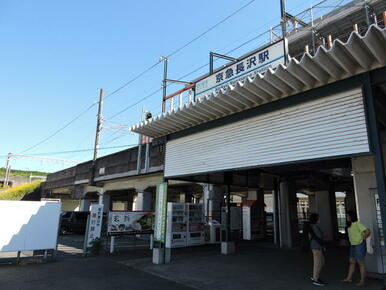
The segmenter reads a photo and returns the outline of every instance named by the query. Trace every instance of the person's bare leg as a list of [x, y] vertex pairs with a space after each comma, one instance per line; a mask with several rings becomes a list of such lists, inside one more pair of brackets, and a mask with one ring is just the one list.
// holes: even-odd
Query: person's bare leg
[[357, 261], [359, 266], [361, 278], [359, 283], [355, 285], [361, 287], [365, 285], [365, 278], [366, 274], [365, 265], [364, 261], [360, 260]]
[[355, 271], [355, 269], [356, 259], [350, 257], [350, 261], [349, 270], [348, 274], [346, 278], [342, 280], [342, 282], [346, 282], [350, 283], [352, 282], [352, 278]]
[[313, 279], [317, 281], [318, 279], [319, 281], [320, 269], [320, 251], [312, 249], [313, 257]]

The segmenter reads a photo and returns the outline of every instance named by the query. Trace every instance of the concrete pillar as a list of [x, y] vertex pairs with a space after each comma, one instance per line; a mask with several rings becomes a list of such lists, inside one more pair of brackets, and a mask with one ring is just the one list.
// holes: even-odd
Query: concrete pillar
[[152, 259], [154, 264], [166, 264], [170, 263], [171, 259], [171, 250], [172, 249], [163, 247], [159, 248], [155, 247], [153, 249], [153, 259]]
[[231, 193], [230, 189], [230, 185], [227, 185], [226, 196], [226, 204], [225, 211], [226, 217], [225, 219], [226, 221], [224, 230], [222, 230], [222, 234], [221, 249], [221, 254], [227, 255], [235, 253], [235, 243], [232, 236], [231, 229], [231, 216], [230, 199]]
[[138, 192], [137, 197], [137, 199], [136, 204], [137, 202], [136, 210], [141, 211], [151, 211], [151, 199], [152, 197], [150, 192]]
[[380, 234], [378, 227], [376, 207], [376, 201], [377, 187], [374, 163], [372, 157], [368, 156], [358, 157], [352, 158], [352, 163], [356, 204], [356, 209], [359, 220], [371, 230], [373, 243], [375, 244], [373, 255], [366, 255], [366, 271], [379, 273], [383, 272], [383, 269], [381, 253], [381, 246], [379, 242]]
[[345, 200], [346, 211], [356, 211], [356, 205], [355, 196], [355, 192], [353, 191], [349, 191], [345, 193], [347, 194], [346, 195]]
[[247, 200], [258, 200], [257, 191], [255, 190], [248, 190]]
[[134, 197], [132, 193], [128, 193], [127, 202], [127, 209], [125, 210], [130, 211], [134, 210], [133, 207]]
[[185, 203], [186, 201], [186, 194], [184, 193], [180, 193], [179, 196], [179, 202], [181, 203]]
[[309, 213], [316, 213], [317, 211], [316, 202], [316, 198], [315, 194], [310, 195], [308, 196], [309, 208]]
[[100, 196], [102, 200], [103, 208], [103, 212], [108, 213], [110, 210], [111, 198], [110, 194], [105, 193], [101, 196]]
[[286, 178], [282, 178], [279, 187], [279, 220], [280, 242], [280, 247], [288, 247], [290, 248], [296, 246], [299, 242], [298, 226], [297, 209], [297, 201], [295, 183]]
[[209, 184], [204, 184], [203, 187], [203, 194], [204, 214], [205, 216], [207, 221], [214, 219], [220, 222], [221, 216], [221, 203], [223, 198], [223, 194], [224, 194], [223, 190], [220, 186]]
[[336, 196], [335, 185], [332, 183], [330, 183], [329, 186], [329, 199], [331, 212], [332, 234], [332, 238], [334, 241], [338, 241], [339, 237], [339, 228], [338, 224], [337, 207], [337, 201]]
[[334, 236], [333, 219], [335, 218], [336, 220], [336, 213], [334, 217], [333, 215], [333, 211], [331, 208], [329, 191], [325, 190], [326, 191], [319, 191], [315, 192], [315, 201], [316, 210], [315, 212], [319, 214], [320, 220], [320, 227], [325, 235], [326, 240], [330, 241], [333, 240]]
[[84, 199], [83, 198], [80, 202], [79, 212], [80, 211], [89, 211], [90, 209], [90, 200]]

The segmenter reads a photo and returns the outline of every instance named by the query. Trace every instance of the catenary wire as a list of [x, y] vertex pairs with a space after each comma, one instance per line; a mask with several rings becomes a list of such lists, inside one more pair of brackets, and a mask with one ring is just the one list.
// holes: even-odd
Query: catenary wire
[[21, 152], [19, 153], [24, 153], [33, 149], [50, 139], [55, 136], [59, 133], [65, 129], [81, 117], [85, 114], [92, 108], [96, 105], [96, 103], [92, 103], [88, 108], [83, 111], [70, 121], [60, 128], [53, 133], [37, 143], [33, 145]]
[[168, 55], [166, 56], [169, 57], [170, 57], [176, 54], [183, 49], [195, 41], [199, 39], [206, 34], [211, 31], [218, 26], [223, 23], [230, 18], [257, 0], [251, 0], [224, 18], [220, 21], [213, 25], [209, 28], [197, 36], [180, 47]]
[[[170, 57], [176, 54], [203, 36], [208, 33], [227, 20], [248, 6], [252, 4], [256, 0], [251, 0], [209, 28], [171, 53], [166, 56]], [[65, 125], [56, 131], [52, 134], [32, 146], [21, 152], [22, 153], [29, 151], [33, 149], [55, 136], [69, 126], [92, 108], [97, 103], [93, 103], [92, 105]], [[154, 68], [161, 63], [161, 59], [136, 76], [113, 91], [105, 96], [105, 100], [129, 85]], [[140, 103], [146, 99], [161, 91], [159, 88], [158, 90], [148, 95], [141, 99], [137, 102], [129, 106], [110, 117], [110, 119], [114, 118], [129, 109]], [[262, 35], [259, 35], [243, 43], [237, 47], [226, 53], [230, 53], [251, 42]], [[179, 78], [180, 79], [184, 78], [200, 70], [209, 64], [205, 64]]]

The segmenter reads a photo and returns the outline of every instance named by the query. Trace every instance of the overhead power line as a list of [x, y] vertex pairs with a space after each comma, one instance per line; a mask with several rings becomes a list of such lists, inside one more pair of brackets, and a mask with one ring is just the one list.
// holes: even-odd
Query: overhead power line
[[163, 89], [161, 88], [160, 88], [156, 90], [142, 98], [136, 102], [130, 105], [116, 113], [111, 116], [106, 119], [109, 120], [110, 120], [114, 118], [128, 110], [133, 107], [139, 104], [145, 100], [158, 93]]
[[[172, 52], [166, 56], [169, 58], [175, 55], [182, 50], [211, 31], [229, 19], [236, 14], [257, 0], [251, 0], [218, 22], [207, 29], [203, 32], [186, 43]], [[32, 146], [21, 152], [22, 153], [29, 151], [33, 149], [55, 136], [73, 123], [92, 108], [96, 104], [94, 103], [84, 111], [62, 127], [53, 133], [37, 143]], [[161, 60], [158, 61], [128, 81], [123, 84], [119, 87], [110, 93], [106, 95], [105, 100], [123, 89], [141, 77], [161, 63]], [[135, 103], [118, 112], [109, 118], [110, 119], [114, 118], [145, 100], [158, 93], [162, 89], [158, 89], [158, 90], [146, 96]]]
[[148, 72], [152, 70], [154, 68], [159, 64], [161, 63], [161, 60], [159, 60], [159, 61], [155, 63], [137, 75], [110, 93], [106, 95], [105, 100], [111, 96], [118, 92], [132, 83]]
[[168, 55], [166, 56], [169, 58], [174, 55], [200, 38], [217, 27], [242, 10], [257, 0], [251, 0], [221, 20], [191, 40]]
[[[64, 151], [51, 152], [35, 153], [27, 155], [13, 154], [15, 156], [22, 156], [31, 157], [45, 155], [52, 155], [63, 154], [78, 153], [83, 152], [92, 151], [95, 149], [93, 148], [89, 148], [85, 149], [80, 149]], [[136, 146], [139, 144], [125, 144], [127, 145], [122, 145], [105, 147], [101, 147], [99, 148], [100, 150], [115, 149], [119, 148]], [[2, 155], [1, 154], [0, 159], [3, 159], [7, 157], [7, 155]]]
[[70, 121], [50, 135], [45, 138], [37, 143], [28, 148], [21, 152], [19, 153], [24, 153], [33, 149], [55, 136], [59, 133], [65, 129], [81, 117], [85, 114], [93, 107], [97, 104], [95, 103], [91, 104], [86, 110], [83, 111], [78, 115]]

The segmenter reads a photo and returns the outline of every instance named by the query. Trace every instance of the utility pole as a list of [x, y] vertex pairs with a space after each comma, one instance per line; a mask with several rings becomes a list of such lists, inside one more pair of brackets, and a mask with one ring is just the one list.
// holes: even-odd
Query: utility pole
[[6, 161], [5, 171], [5, 175], [3, 183], [3, 188], [5, 188], [8, 184], [9, 177], [10, 173], [10, 161], [12, 154], [10, 153], [8, 153]]
[[103, 119], [102, 115], [103, 107], [103, 88], [101, 88], [100, 91], [98, 111], [97, 119], [97, 123], [95, 141], [94, 150], [93, 161], [94, 166], [98, 155], [100, 135], [102, 128]]
[[163, 96], [162, 101], [163, 99], [162, 108], [162, 112], [165, 113], [166, 111], [166, 99], [165, 101], [167, 90], [167, 78], [168, 62], [168, 58], [164, 56], [161, 56], [160, 58], [164, 63], [164, 69], [162, 85], [163, 91]]
[[286, 40], [287, 30], [287, 20], [286, 15], [285, 0], [280, 0], [281, 18], [282, 34], [283, 38], [284, 52], [284, 65], [287, 65], [288, 63], [287, 38]]

